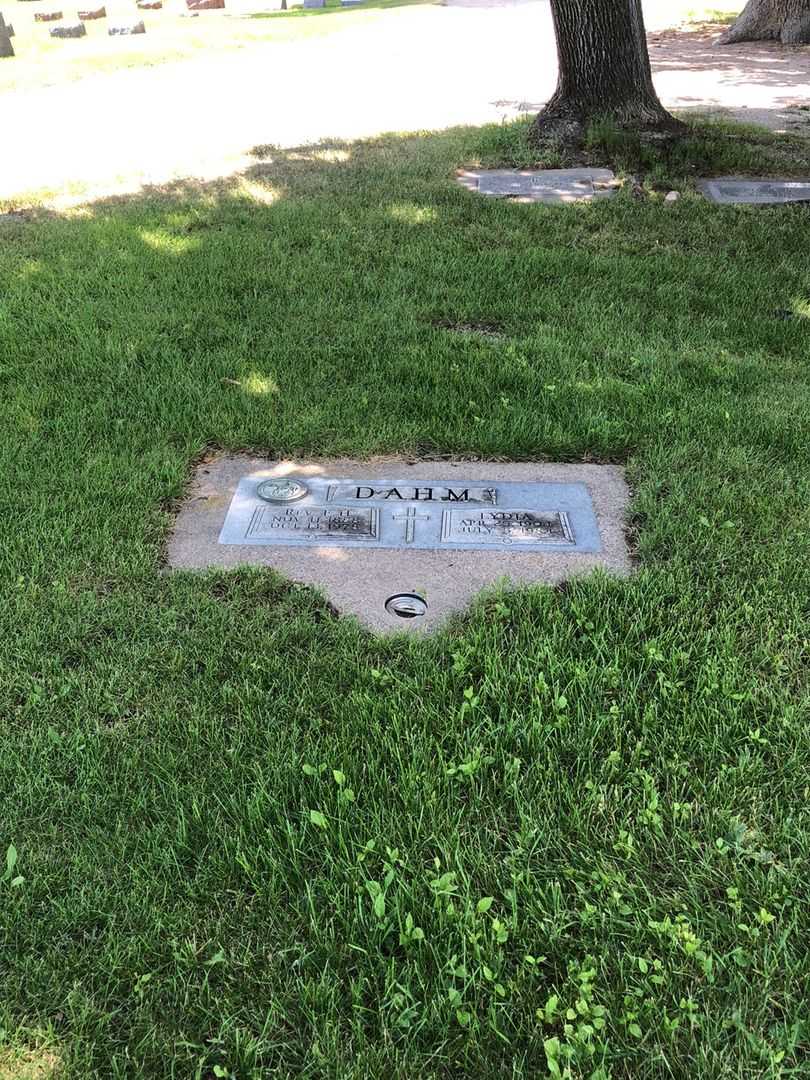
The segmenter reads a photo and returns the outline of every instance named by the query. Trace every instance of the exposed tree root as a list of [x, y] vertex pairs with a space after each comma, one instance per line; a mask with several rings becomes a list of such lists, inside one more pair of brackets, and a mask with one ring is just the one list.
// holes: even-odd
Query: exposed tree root
[[684, 135], [688, 130], [687, 125], [662, 109], [653, 109], [643, 106], [636, 109], [623, 109], [615, 113], [606, 113], [602, 110], [587, 111], [581, 108], [550, 103], [537, 116], [532, 126], [530, 140], [534, 145], [546, 145], [552, 143], [568, 149], [580, 149], [585, 142], [590, 128], [595, 123], [606, 122], [619, 131], [633, 136], [646, 143], [657, 145], [664, 145]]
[[749, 0], [748, 4], [726, 33], [718, 39], [718, 45], [728, 45], [755, 41], [774, 40], [786, 44], [810, 44], [810, 0]]

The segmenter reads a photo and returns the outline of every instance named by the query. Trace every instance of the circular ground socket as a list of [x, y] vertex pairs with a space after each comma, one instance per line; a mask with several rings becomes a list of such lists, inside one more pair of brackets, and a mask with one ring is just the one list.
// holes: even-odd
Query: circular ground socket
[[426, 614], [428, 605], [425, 599], [417, 594], [411, 593], [392, 594], [385, 602], [385, 608], [388, 613], [399, 618], [412, 619], [421, 617]]

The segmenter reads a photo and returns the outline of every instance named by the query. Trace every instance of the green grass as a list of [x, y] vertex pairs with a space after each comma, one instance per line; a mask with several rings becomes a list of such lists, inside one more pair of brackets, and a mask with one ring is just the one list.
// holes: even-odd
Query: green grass
[[[249, 183], [184, 189], [0, 222], [0, 345], [3, 604], [0, 613], [0, 853], [10, 851], [0, 890], [0, 1078], [406, 1077], [772, 1078], [808, 1076], [808, 886], [810, 515], [807, 208], [721, 209], [699, 199], [684, 171], [677, 205], [624, 192], [607, 204], [556, 209], [479, 200], [453, 183], [456, 165], [525, 156], [520, 125], [290, 152], [266, 150]], [[629, 529], [640, 571], [628, 582], [595, 575], [564, 588], [494, 593], [432, 639], [373, 638], [310, 591], [261, 570], [166, 575], [162, 559], [172, 511], [198, 458], [213, 449], [257, 448], [272, 455], [411, 454], [626, 462], [635, 497]], [[798, 165], [806, 143], [730, 140], [715, 129], [694, 135], [710, 166], [748, 157], [767, 172], [777, 151]], [[447, 321], [498, 325], [502, 340], [447, 332]]]
[[674, 26], [686, 23], [720, 23], [732, 21], [740, 12], [744, 6], [746, 0], [710, 0], [706, 3], [689, 0], [644, 0], [644, 13], [646, 25], [659, 27], [664, 24]]
[[733, 22], [739, 14], [743, 5], [735, 3], [722, 8], [712, 6], [708, 7], [701, 7], [689, 10], [686, 17], [688, 22], [699, 23], [712, 23], [721, 24]]
[[363, 0], [362, 8], [342, 7], [340, 0], [326, 0], [325, 8], [307, 9], [302, 6], [294, 7], [290, 6], [286, 11], [257, 12], [247, 17], [252, 19], [305, 18], [321, 16], [332, 13], [374, 9], [381, 10], [388, 10], [399, 7], [423, 5], [434, 2], [434, 0]]

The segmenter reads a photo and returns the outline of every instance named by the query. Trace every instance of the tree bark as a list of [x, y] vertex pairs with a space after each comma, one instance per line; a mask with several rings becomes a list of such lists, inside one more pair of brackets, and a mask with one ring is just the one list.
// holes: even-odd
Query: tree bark
[[654, 89], [640, 0], [550, 0], [556, 37], [559, 66], [558, 84], [555, 93], [536, 119], [534, 130], [537, 139], [560, 138], [567, 142], [580, 141], [590, 122], [602, 119], [613, 121], [619, 128], [674, 133], [684, 128], [662, 105]]
[[784, 44], [795, 44], [810, 43], [810, 0], [749, 0], [745, 8], [731, 27], [719, 40], [718, 44], [724, 45], [759, 40], [777, 40]]

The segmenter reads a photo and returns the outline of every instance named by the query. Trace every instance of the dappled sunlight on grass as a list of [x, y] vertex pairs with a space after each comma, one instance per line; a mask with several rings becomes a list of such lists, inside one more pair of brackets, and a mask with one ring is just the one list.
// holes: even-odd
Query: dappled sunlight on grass
[[412, 225], [420, 225], [430, 223], [435, 223], [438, 219], [437, 211], [431, 207], [418, 206], [414, 204], [392, 204], [388, 211], [391, 217], [402, 223]]
[[20, 280], [24, 281], [29, 280], [42, 273], [45, 268], [43, 261], [38, 259], [28, 259], [23, 264], [16, 268], [16, 274]]
[[16, 1047], [0, 1048], [0, 1080], [58, 1080], [63, 1071], [63, 1061], [52, 1045], [44, 1045], [36, 1048], [22, 1048]]
[[259, 396], [276, 395], [280, 393], [280, 389], [277, 382], [273, 378], [254, 371], [240, 381], [242, 388], [250, 394]]
[[327, 162], [328, 163], [344, 163], [349, 161], [351, 156], [349, 150], [328, 147], [321, 150], [315, 150], [311, 156], [311, 160]]
[[145, 244], [155, 250], [173, 256], [187, 255], [200, 247], [200, 238], [179, 236], [162, 230], [146, 229], [139, 229], [139, 235]]
[[276, 189], [245, 176], [238, 178], [235, 189], [236, 193], [244, 196], [254, 202], [268, 206], [273, 204], [281, 197], [280, 192]]

